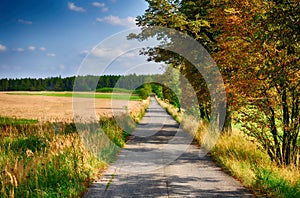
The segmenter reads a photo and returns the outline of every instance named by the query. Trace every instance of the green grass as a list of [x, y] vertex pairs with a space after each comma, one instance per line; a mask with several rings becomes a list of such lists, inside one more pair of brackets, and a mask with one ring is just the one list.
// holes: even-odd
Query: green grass
[[38, 123], [38, 120], [28, 119], [19, 119], [15, 118], [1, 117], [0, 115], [0, 126], [3, 125], [14, 125], [29, 124], [33, 124]]
[[113, 88], [106, 87], [102, 88], [98, 88], [96, 91], [96, 92], [105, 93], [110, 93], [114, 92], [119, 93], [131, 93], [136, 94], [136, 90], [131, 90], [123, 88]]
[[247, 140], [246, 136], [238, 132], [231, 135], [225, 134], [220, 137], [215, 147], [211, 152], [212, 156], [216, 159], [217, 163], [225, 169], [229, 171], [231, 175], [232, 175], [239, 180], [248, 188], [258, 195], [262, 195], [266, 197], [300, 197], [300, 173], [298, 167], [280, 167], [273, 163], [265, 151], [257, 148], [257, 144], [253, 141]]
[[57, 92], [51, 93], [27, 93], [23, 92], [25, 93], [9, 93], [7, 94], [14, 95], [30, 95], [45, 96], [64, 97], [68, 97], [87, 98], [91, 98], [108, 99], [123, 100], [127, 100], [138, 101], [142, 99], [137, 95], [130, 95], [125, 93], [123, 94], [117, 94], [109, 93], [103, 94], [83, 93], [74, 93], [74, 94], [70, 92], [71, 93], [60, 92], [62, 93]]

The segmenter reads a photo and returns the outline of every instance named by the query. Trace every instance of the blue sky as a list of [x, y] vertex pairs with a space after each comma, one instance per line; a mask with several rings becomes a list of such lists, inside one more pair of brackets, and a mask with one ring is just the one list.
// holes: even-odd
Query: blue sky
[[[0, 4], [0, 78], [45, 77], [57, 76], [61, 75], [63, 77], [76, 75], [81, 64], [86, 56], [94, 49], [97, 53], [105, 51], [94, 48], [102, 41], [120, 32], [131, 28], [135, 28], [135, 17], [143, 14], [148, 4], [143, 0], [85, 0], [77, 1], [73, 0], [69, 1], [63, 0], [2, 0]], [[134, 63], [124, 59], [123, 57], [122, 61], [114, 61], [114, 65], [110, 69], [106, 69], [106, 74], [122, 74], [131, 71]], [[140, 66], [145, 57], [140, 57], [138, 63]], [[132, 58], [129, 53], [126, 57], [136, 60], [138, 58]], [[114, 51], [107, 51], [109, 57]], [[152, 68], [147, 66], [145, 68]]]

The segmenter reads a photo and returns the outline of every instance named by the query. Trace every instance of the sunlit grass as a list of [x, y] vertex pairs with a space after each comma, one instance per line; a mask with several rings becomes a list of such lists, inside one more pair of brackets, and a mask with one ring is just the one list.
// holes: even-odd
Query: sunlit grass
[[85, 190], [85, 183], [97, 173], [98, 169], [105, 168], [106, 163], [100, 161], [96, 158], [86, 149], [77, 133], [67, 134], [61, 129], [58, 134], [50, 123], [45, 124], [33, 125], [7, 125], [1, 128], [0, 151], [0, 168], [1, 172], [0, 179], [0, 188], [2, 197], [73, 197], [78, 195]]
[[237, 130], [232, 135], [225, 134], [220, 137], [217, 144], [211, 153], [218, 163], [230, 172], [234, 177], [238, 179], [247, 187], [259, 195], [263, 195], [267, 197], [300, 197], [300, 175], [299, 168], [295, 167], [280, 167], [271, 161], [268, 155], [263, 149], [259, 149], [254, 140], [250, 141], [247, 137]]
[[[238, 129], [235, 127], [232, 134], [221, 134], [214, 148], [210, 152], [211, 156], [215, 159], [219, 166], [221, 166], [234, 177], [243, 183], [242, 184], [253, 192], [256, 196], [271, 197], [285, 197], [289, 198], [300, 197], [300, 172], [299, 167], [292, 166], [286, 167], [280, 167], [271, 161], [267, 153], [256, 143], [255, 139], [250, 139]], [[198, 128], [192, 127], [198, 124], [192, 119], [185, 119], [181, 113], [177, 112], [175, 107], [160, 100], [159, 101], [160, 105], [164, 107], [170, 115], [172, 115], [177, 121], [181, 123], [186, 131], [190, 133], [199, 144], [199, 145], [203, 144], [207, 130], [208, 123], [205, 121], [200, 121]]]
[[[126, 114], [118, 115], [122, 123], [117, 123], [115, 118], [109, 117], [101, 117], [99, 123], [90, 123], [86, 124], [74, 123], [28, 123], [18, 122], [14, 118], [16, 124], [10, 124], [0, 125], [0, 197], [81, 197], [89, 185], [105, 170], [109, 163], [114, 161], [119, 149], [124, 146], [125, 142], [135, 126], [134, 121], [138, 121], [144, 113], [148, 103], [144, 102], [141, 108], [136, 109]], [[120, 128], [120, 124], [126, 128]]]

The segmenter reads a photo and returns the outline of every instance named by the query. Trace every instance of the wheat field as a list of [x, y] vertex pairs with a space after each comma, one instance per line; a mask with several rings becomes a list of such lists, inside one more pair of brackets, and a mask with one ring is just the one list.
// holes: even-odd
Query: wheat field
[[[0, 116], [7, 117], [21, 118], [28, 119], [35, 119], [40, 121], [61, 122], [67, 122], [72, 121], [73, 117], [73, 108], [72, 97], [59, 97], [53, 96], [33, 95], [24, 95], [19, 92], [0, 92]], [[141, 108], [142, 102], [140, 101], [115, 100], [98, 98], [92, 99], [95, 100], [95, 114], [98, 116], [111, 116], [119, 111], [124, 111], [124, 109], [128, 109], [130, 111]], [[81, 105], [85, 105], [92, 98], [86, 98], [84, 99], [80, 99]], [[35, 94], [42, 93], [40, 92], [34, 92]], [[32, 94], [33, 92], [29, 92]]]

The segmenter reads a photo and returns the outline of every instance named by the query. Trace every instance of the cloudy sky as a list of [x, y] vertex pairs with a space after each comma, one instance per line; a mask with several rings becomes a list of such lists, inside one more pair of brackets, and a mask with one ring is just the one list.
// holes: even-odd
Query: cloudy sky
[[[142, 61], [146, 57], [138, 58], [133, 54], [138, 54], [138, 50], [134, 53], [127, 43], [123, 43], [121, 38], [119, 44], [120, 48], [116, 49], [108, 48], [101, 44], [104, 40], [108, 41], [113, 40], [119, 32], [126, 31], [135, 27], [135, 16], [142, 15], [147, 7], [145, 0], [75, 0], [10, 0], [1, 0], [0, 5], [0, 78], [42, 77], [48, 77], [61, 75], [62, 77], [76, 75], [81, 65], [85, 65], [90, 61], [85, 59], [88, 54], [98, 55], [96, 57], [110, 58], [112, 67], [101, 70], [107, 72], [104, 74], [114, 74], [133, 73], [136, 66], [132, 61], [139, 59], [136, 65], [143, 65]], [[118, 56], [118, 61], [114, 61], [114, 56]], [[100, 58], [95, 62], [101, 62]], [[151, 68], [149, 65], [144, 68]], [[120, 57], [121, 53], [125, 56]], [[125, 49], [130, 52], [126, 53]]]

